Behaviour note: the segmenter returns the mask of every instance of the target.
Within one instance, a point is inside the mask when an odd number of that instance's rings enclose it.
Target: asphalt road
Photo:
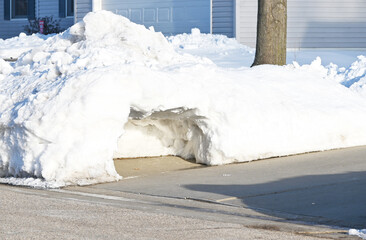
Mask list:
[[[314,153],[256,161],[248,163],[212,167],[188,169],[181,171],[175,171],[132,178],[113,183],[97,185],[91,188],[104,189],[149,195],[172,197],[186,199],[194,199],[254,209],[259,212],[278,217],[284,214],[286,218],[334,226],[353,228],[366,228],[366,147],[352,148]]]
[[[161,204],[129,198],[98,194],[83,194],[60,190],[54,191],[32,189],[0,185],[0,239],[135,239],[144,239],[148,240],[157,239],[201,239],[205,240],[224,239],[320,239],[316,237],[306,236],[314,233],[295,233],[284,231],[269,224],[246,226],[242,224],[219,221],[207,220],[199,218],[178,216],[174,214],[159,212],[159,208],[168,207],[169,204]],[[172,208],[179,206],[179,204],[170,206]],[[132,209],[136,207],[141,210]]]
[[[79,187],[72,187],[50,190],[42,190],[0,185],[0,239],[234,239],[359,239],[346,235],[349,228],[366,228],[366,198],[365,194],[366,178],[366,147],[353,148],[256,161],[248,163],[211,167],[205,167],[173,157],[121,160],[115,163],[119,172],[128,177],[118,182]]]

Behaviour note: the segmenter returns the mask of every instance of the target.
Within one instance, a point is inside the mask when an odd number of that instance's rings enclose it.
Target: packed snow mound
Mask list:
[[[361,238],[362,239],[366,239],[366,229],[356,230],[358,229],[349,229],[348,234],[352,236],[357,236]]]
[[[48,187],[54,187],[72,184],[88,184],[121,179],[115,170],[112,157],[134,157],[172,154],[188,158],[195,158],[197,162],[212,165],[246,161],[284,155],[366,144],[366,102],[362,97],[334,80],[335,76],[317,60],[310,65],[266,66],[232,69],[218,67],[209,60],[177,52],[162,34],[133,23],[123,17],[104,11],[87,14],[83,20],[63,33],[47,39],[42,46],[25,53],[12,66],[0,61],[0,170],[1,182]]]
[[[79,44],[75,46],[78,50],[95,48],[97,57],[101,55],[99,51],[109,50],[111,53],[115,51],[118,54],[113,54],[114,59],[110,59],[109,62],[112,62],[123,59],[125,64],[138,61],[142,64],[155,64],[166,63],[178,60],[173,58],[180,58],[175,53],[172,47],[161,33],[157,33],[152,30],[150,31],[143,26],[131,22],[126,18],[125,18],[106,11],[98,13],[90,13],[82,21],[70,28],[69,33],[73,39],[76,36],[76,41],[79,41]],[[110,54],[108,54],[103,57],[108,58]],[[107,59],[103,59],[103,63],[107,62]],[[125,51],[118,51],[122,49]],[[115,63],[120,64],[120,62]]]
[[[300,66],[297,62],[293,62],[293,66],[297,68],[306,68],[316,70],[320,73],[327,79],[332,80],[341,84],[353,91],[355,93],[361,96],[366,97],[366,57],[361,55],[357,57],[357,60],[350,65],[349,68],[339,67],[335,64],[330,64],[327,66],[323,66],[320,57],[318,57],[313,61],[311,65],[306,65]]]
[[[340,82],[347,87],[348,87],[354,91],[359,93],[366,97],[366,57],[364,56],[359,56],[357,61],[354,62],[347,70],[341,69],[339,74]]]
[[[212,48],[229,50],[227,49],[236,49],[240,48],[245,49],[249,52],[254,52],[254,49],[248,47],[237,42],[237,40],[228,37],[224,35],[217,35],[207,34],[201,33],[199,29],[194,28],[191,30],[191,34],[184,33],[173,36],[168,37],[169,42],[175,47],[186,49],[212,49]]]
[[[119,137],[124,132],[124,125],[128,120],[134,99],[141,99],[149,89],[140,88],[139,79],[144,79],[163,92],[154,78],[167,78],[161,69],[170,66],[178,74],[180,70],[177,66],[184,65],[188,66],[200,63],[212,65],[210,60],[189,56],[182,56],[176,52],[163,35],[131,22],[126,18],[104,11],[97,13],[90,13],[80,22],[63,33],[47,39],[43,44],[25,53],[13,65],[1,60],[0,107],[0,176],[29,177],[41,178],[54,183],[46,186],[60,186],[68,184],[87,184],[121,179],[114,169],[112,157]],[[157,104],[155,108],[164,107]],[[179,106],[186,106],[182,102]]]
[[[5,76],[10,74],[13,70],[12,66],[7,62],[2,59],[0,59],[0,80],[2,80],[6,77]]]
[[[19,36],[4,40],[0,38],[0,58],[5,59],[16,59],[21,56],[24,52],[28,51],[35,47],[39,47],[39,46],[43,45],[46,40],[53,35],[32,34],[31,36],[28,36],[24,33],[20,33]]]
[[[168,37],[168,41],[172,44],[176,51],[182,54],[186,53],[208,58],[217,64],[218,66],[231,68],[235,68],[243,66],[249,66],[252,64],[254,57],[255,49],[249,47],[244,45],[240,44],[236,39],[230,38],[224,35],[217,35],[207,34],[201,33],[199,29],[196,28],[192,29],[191,34],[184,33],[173,36]]]

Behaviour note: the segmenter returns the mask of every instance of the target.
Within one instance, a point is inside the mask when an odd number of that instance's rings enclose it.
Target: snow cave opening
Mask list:
[[[117,144],[117,148],[114,153],[113,159],[127,158],[146,157],[167,156],[169,155],[178,156],[185,159],[196,159],[197,162],[202,159],[203,154],[207,149],[209,142],[204,132],[205,126],[205,118],[197,114],[197,109],[188,109],[183,107],[178,108],[148,112],[143,111],[136,108],[131,108],[128,121],[124,126],[124,132],[119,138]]]

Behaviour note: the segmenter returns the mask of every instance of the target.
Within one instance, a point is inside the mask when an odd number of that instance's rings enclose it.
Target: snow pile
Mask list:
[[[188,49],[210,49],[214,48],[219,49],[236,49],[240,48],[247,49],[248,52],[253,52],[254,50],[237,42],[235,39],[226,37],[225,35],[202,34],[199,29],[193,28],[190,35],[185,33],[174,36],[168,37],[168,41],[177,48]]]
[[[172,154],[188,158],[195,158],[197,162],[208,164],[222,164],[306,152],[366,144],[366,103],[362,97],[335,81],[329,70],[321,65],[319,59],[310,65],[266,66],[232,69],[218,67],[209,60],[177,52],[162,34],[133,23],[123,17],[104,11],[89,14],[82,21],[65,32],[50,38],[40,47],[27,52],[12,66],[1,61],[0,96],[0,175],[3,182],[39,186],[54,187],[72,184],[87,184],[121,179],[113,165],[112,157],[134,157]]]
[[[354,229],[350,229],[349,231],[349,235],[356,236],[357,236],[363,239],[366,239],[366,229],[358,230]]]
[[[0,81],[4,79],[5,77],[6,76],[10,74],[13,70],[12,66],[7,62],[6,62],[2,59],[0,59]]]
[[[335,64],[330,64],[324,67],[322,64],[322,60],[318,57],[314,60],[310,66],[315,69],[320,73],[327,79],[332,80],[341,84],[348,88],[352,91],[361,96],[366,97],[366,57],[361,55],[357,57],[357,60],[351,64],[350,68],[339,67]],[[300,66],[297,62],[293,62],[293,64],[296,68],[300,68]],[[310,65],[303,65],[302,68],[306,68]]]
[[[191,35],[185,33],[174,36],[168,37],[168,41],[172,44],[177,52],[184,53],[192,54],[197,56],[206,57],[210,59],[214,62],[219,66],[232,68],[235,67],[250,66],[253,62],[255,50],[239,43],[233,38],[229,38],[223,35],[202,34],[199,29],[192,29]]]
[[[44,180],[40,178],[34,178],[30,177],[26,178],[20,178],[11,177],[7,178],[0,178],[0,183],[13,185],[18,186],[24,186],[29,187],[42,189],[47,188],[56,188],[64,186],[64,184],[61,184],[59,185],[53,181],[49,182]]]
[[[348,87],[354,91],[359,93],[366,97],[366,57],[364,56],[359,56],[357,61],[356,61],[346,70],[341,69],[339,76],[340,76],[341,83],[347,87]]]
[[[16,59],[23,53],[30,50],[35,47],[38,47],[44,44],[47,39],[53,35],[50,35],[34,34],[28,37],[25,33],[21,33],[18,37],[11,38],[6,40],[0,39],[0,58],[7,59]]]
[[[64,33],[48,39],[43,45],[24,54],[15,64],[12,73],[8,63],[2,61],[2,80],[0,84],[0,176],[31,177],[41,177],[48,181],[53,181],[55,186],[70,184],[84,184],[116,180],[121,177],[115,172],[112,157],[119,137],[123,132],[124,125],[128,120],[133,99],[140,99],[148,96],[143,92],[155,87],[161,93],[159,83],[153,79],[162,77],[167,79],[166,74],[156,70],[168,65],[172,67],[181,64],[188,66],[200,62],[211,65],[211,62],[188,56],[183,57],[175,52],[162,34],[147,30],[142,26],[131,23],[128,19],[106,12],[89,13],[82,22],[77,24]],[[147,80],[146,89],[140,87],[140,79]]]

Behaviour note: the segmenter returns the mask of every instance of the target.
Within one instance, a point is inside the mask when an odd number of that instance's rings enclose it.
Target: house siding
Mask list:
[[[0,38],[4,39],[16,36],[20,35],[18,34],[24,31],[24,26],[28,24],[28,20],[26,19],[15,19],[8,21],[10,20],[4,20],[4,0],[0,0]]]
[[[4,4],[4,0],[0,0],[0,38],[4,39],[13,37],[19,35],[19,33],[24,32],[24,26],[29,24],[27,19],[20,19],[4,20],[4,10],[3,8]],[[36,17],[53,16],[54,19],[59,19],[58,4],[58,0],[36,0]],[[61,18],[60,27],[64,30],[71,26],[74,22],[74,17],[68,17],[66,18]]]
[[[92,11],[92,0],[77,0],[76,7],[76,22],[77,22],[81,21],[86,14]]]
[[[256,33],[257,11],[257,0],[237,0],[236,3],[236,38],[239,42],[251,47],[255,47],[256,41]]]
[[[40,17],[53,16],[54,19],[60,19],[60,26],[62,30],[64,30],[74,24],[74,17],[59,18],[59,0],[50,0],[44,1],[46,0],[41,1],[40,0],[36,1],[38,5],[37,17]]]
[[[212,0],[212,33],[215,34],[221,34],[225,35],[229,37],[234,37],[234,21],[235,9],[234,0]]]
[[[337,0],[310,0],[306,1],[300,0],[288,0],[288,12],[287,45],[288,48],[366,48],[366,1],[362,0],[349,0],[345,1]],[[236,5],[238,18],[236,27],[237,35],[237,39],[242,43],[255,48],[256,34],[257,8],[257,0],[238,0]]]

